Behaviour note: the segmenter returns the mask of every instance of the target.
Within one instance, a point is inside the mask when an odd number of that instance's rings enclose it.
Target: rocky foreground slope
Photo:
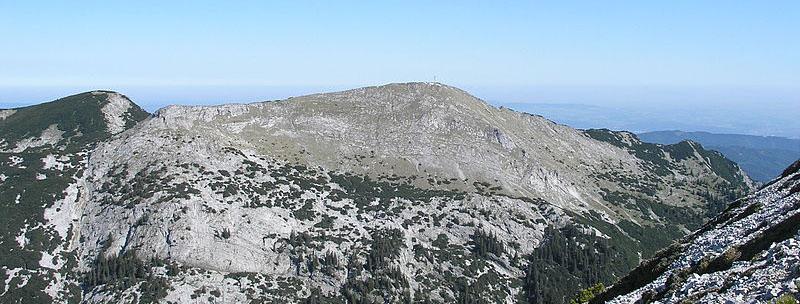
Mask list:
[[[800,291],[800,212],[800,160],[782,172],[781,176],[753,194],[732,203],[727,210],[695,232],[658,253],[654,258],[643,263],[602,295],[596,298],[595,302],[624,303],[736,303],[774,302],[781,297],[796,297]]]
[[[207,107],[168,106],[149,118],[134,104],[119,94],[108,92],[85,93],[43,105],[2,111],[0,122],[0,202],[13,218],[0,233],[2,302],[194,302],[441,302],[507,302],[564,303],[578,290],[598,282],[611,283],[646,257],[692,230],[723,209],[730,200],[750,191],[751,182],[735,164],[693,142],[659,145],[642,143],[632,133],[603,130],[578,131],[534,115],[494,108],[460,90],[437,83],[396,84],[268,102]],[[53,117],[21,114],[51,111],[53,104],[83,120],[62,122]],[[92,109],[71,109],[71,99]]]

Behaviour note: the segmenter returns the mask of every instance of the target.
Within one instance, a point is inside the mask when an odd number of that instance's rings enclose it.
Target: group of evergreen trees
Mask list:
[[[593,286],[599,282],[608,283],[615,278],[616,270],[613,265],[616,251],[605,238],[586,235],[571,224],[561,229],[548,228],[544,242],[531,255],[524,282],[527,299],[529,303],[565,303],[583,287]]]
[[[139,303],[154,303],[166,296],[168,290],[171,286],[166,278],[154,275],[151,268],[165,265],[163,261],[156,259],[152,259],[146,262],[139,259],[134,251],[128,251],[119,256],[115,255],[108,257],[100,254],[91,265],[90,270],[82,275],[82,288],[87,291],[99,286],[104,286],[104,290],[119,291],[123,291],[131,287],[141,283],[139,287],[140,296]]]
[[[472,241],[474,246],[473,251],[477,256],[483,258],[487,258],[489,253],[493,254],[494,256],[499,257],[504,253],[505,249],[504,244],[498,240],[496,235],[492,232],[486,232],[480,229],[477,229],[472,236]]]
[[[85,273],[83,282],[85,287],[89,288],[113,282],[119,284],[125,289],[135,284],[138,280],[146,278],[149,274],[150,270],[142,261],[135,257],[134,252],[127,252],[120,256],[112,256],[107,258],[101,254],[93,263],[89,272]]]
[[[346,283],[341,287],[342,294],[345,298],[347,303],[372,303],[376,299],[384,299],[378,302],[407,303],[412,303],[408,280],[399,267],[391,263],[405,246],[403,231],[398,229],[383,229],[375,231],[371,234],[372,240],[366,258],[366,262],[362,265],[356,257],[351,257],[348,268],[350,271]],[[363,271],[369,272],[367,279],[358,278]]]
[[[456,296],[455,303],[460,304],[487,304],[492,303],[481,294],[481,289],[476,288],[475,284],[471,284],[464,278],[459,278],[454,285],[454,292]]]
[[[315,254],[311,254],[311,256],[305,259],[306,267],[309,273],[309,277],[313,277],[317,272],[321,272],[326,275],[330,276],[334,275],[339,268],[340,264],[338,255],[333,252],[329,251],[321,258]]]
[[[401,249],[405,247],[404,238],[404,233],[398,229],[385,229],[383,230],[379,230],[372,233],[372,240],[371,247],[366,260],[365,269],[369,271],[374,271],[388,266],[391,259],[399,255]]]

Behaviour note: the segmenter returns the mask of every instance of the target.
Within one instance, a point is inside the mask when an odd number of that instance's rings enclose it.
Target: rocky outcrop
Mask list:
[[[735,202],[724,212],[699,230],[659,253],[655,258],[644,263],[618,282],[605,293],[597,298],[595,302],[630,303],[641,301],[651,303],[717,303],[730,302],[743,303],[775,301],[779,296],[796,297],[800,287],[800,269],[796,268],[800,261],[800,193],[796,190],[800,184],[800,160],[784,171],[780,177],[755,193]]]

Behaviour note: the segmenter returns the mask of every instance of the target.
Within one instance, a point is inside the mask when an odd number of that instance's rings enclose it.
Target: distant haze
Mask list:
[[[516,110],[540,115],[559,123],[582,129],[595,128],[605,128],[615,130],[625,130],[637,133],[664,130],[701,131],[724,134],[738,134],[800,138],[800,126],[798,105],[765,102],[763,108],[756,105],[659,105],[650,107],[633,104],[601,105],[545,103],[498,103],[501,105]]]
[[[543,116],[556,122],[579,128],[605,128],[638,132],[666,130],[700,131],[755,135],[767,135],[800,138],[800,92],[784,88],[674,87],[594,86],[482,86],[454,84],[489,103]],[[151,113],[169,104],[204,105],[266,101],[316,93],[350,89],[365,85],[337,86],[118,86],[98,87],[84,86],[44,87],[32,86],[0,87],[0,109],[34,104],[93,89],[109,89],[124,93]]]
[[[800,138],[800,94],[800,90],[781,88],[747,87],[663,87],[596,86],[592,87],[549,87],[513,89],[477,88],[471,91],[494,104],[508,107],[520,111],[542,115],[554,121],[578,128],[605,128],[638,132],[665,130],[704,131],[715,133],[726,133]]]

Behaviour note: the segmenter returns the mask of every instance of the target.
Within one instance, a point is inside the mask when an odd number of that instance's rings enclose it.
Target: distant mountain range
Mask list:
[[[793,139],[770,136],[758,136],[735,134],[717,134],[705,132],[660,131],[637,134],[640,139],[647,142],[666,144],[673,144],[685,140],[691,140],[702,144],[705,148],[719,151],[728,158],[738,163],[752,179],[761,182],[766,182],[778,176],[784,168],[800,157],[800,139]]]
[[[668,130],[702,131],[721,134],[740,134],[783,137],[800,139],[800,126],[797,122],[798,108],[792,105],[774,105],[758,107],[752,106],[724,107],[710,103],[706,104],[702,103],[681,106],[658,103],[625,104],[617,103],[609,103],[602,105],[554,103],[513,103],[495,102],[494,104],[529,113],[541,115],[556,122],[580,129],[605,128],[616,130],[626,130],[638,133]],[[773,108],[782,109],[777,111]]]

